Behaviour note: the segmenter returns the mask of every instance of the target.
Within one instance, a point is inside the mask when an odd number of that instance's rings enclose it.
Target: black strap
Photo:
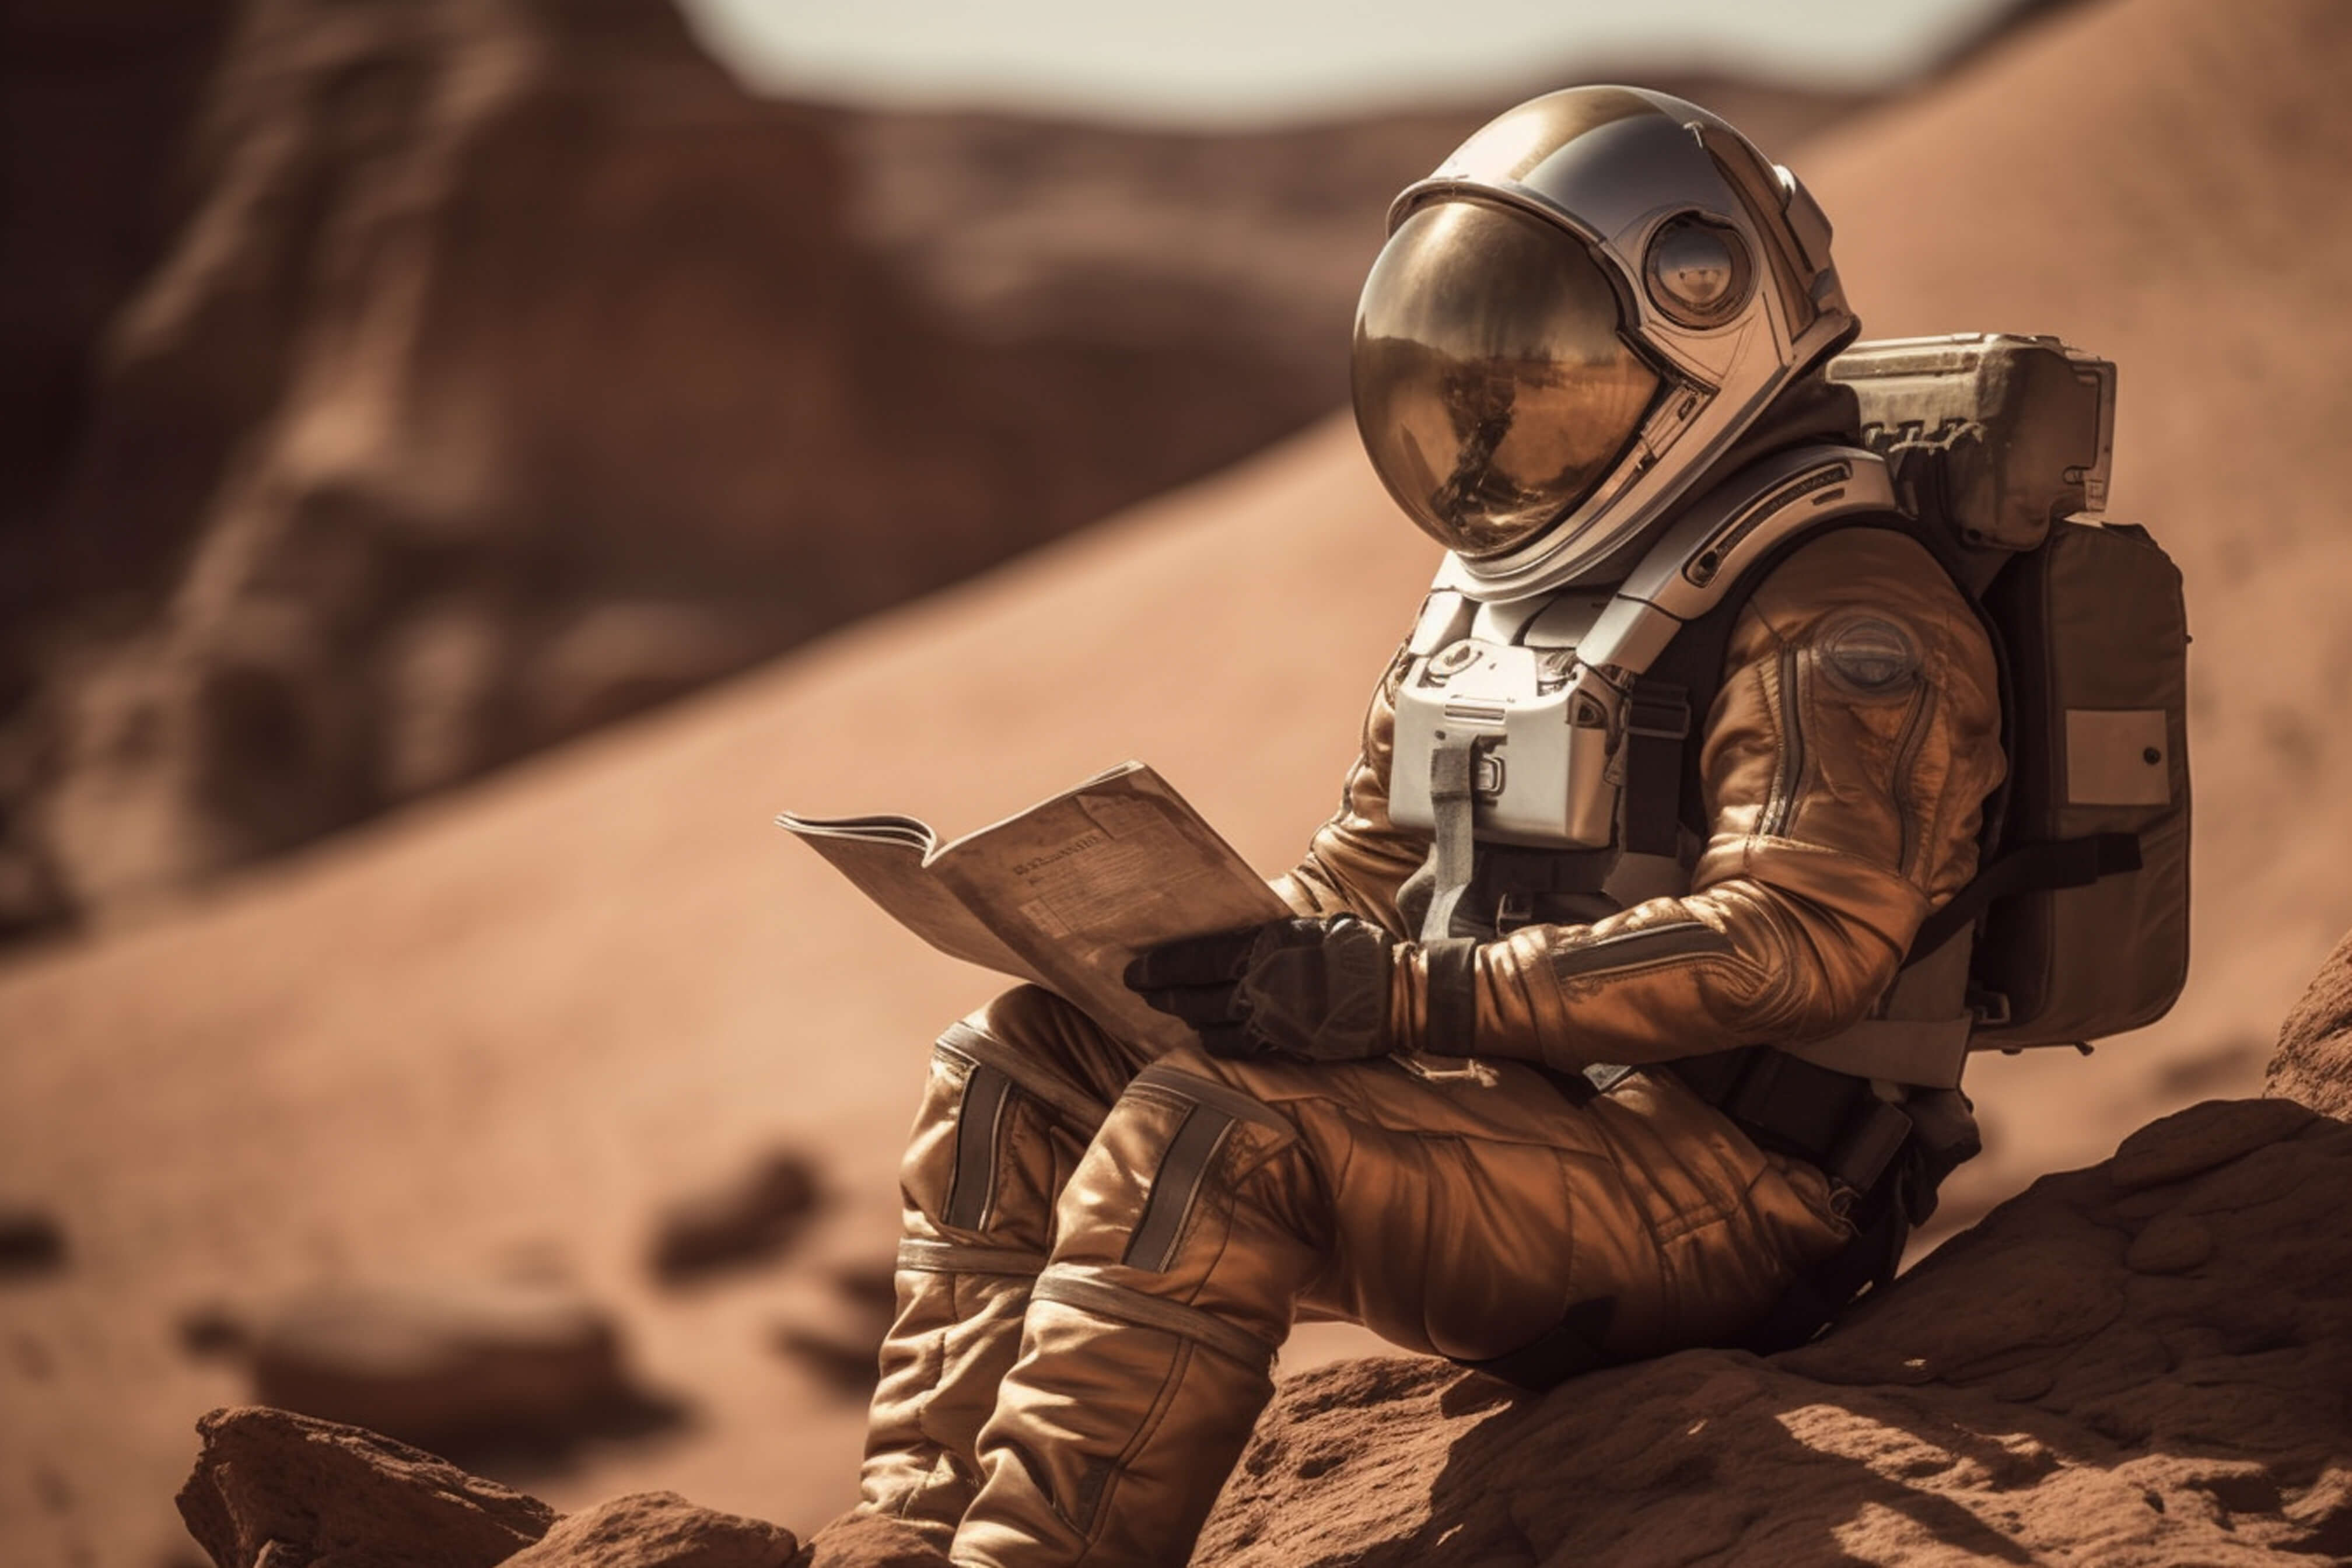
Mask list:
[[[1672,858],[1678,853],[1685,752],[1693,724],[1690,692],[1681,682],[1644,675],[1634,681],[1628,698],[1622,844],[1625,853]]]
[[[1911,1230],[1904,1206],[1890,1189],[1857,1212],[1858,1233],[1844,1247],[1794,1279],[1770,1310],[1748,1330],[1739,1347],[1761,1355],[1790,1350],[1810,1342],[1865,1289],[1883,1289],[1895,1273]]]
[[[1719,1110],[1761,1147],[1806,1161],[1857,1193],[1873,1192],[1911,1138],[1912,1121],[1900,1109],[1877,1097],[1867,1079],[1811,1063],[1769,1047],[1754,1046],[1680,1059],[1665,1064],[1692,1092]]]
[[[1471,939],[1444,938],[1423,942],[1427,984],[1423,1026],[1424,1047],[1437,1056],[1474,1056],[1476,1015],[1475,955],[1478,943]]]
[[[1492,1375],[1528,1391],[1542,1392],[1581,1373],[1621,1363],[1623,1359],[1603,1350],[1601,1343],[1614,1315],[1615,1299],[1604,1297],[1587,1300],[1573,1306],[1555,1327],[1528,1345],[1486,1361],[1457,1361],[1457,1364]]]
[[[1904,963],[1907,965],[1932,954],[1963,930],[1971,927],[1992,903],[2019,894],[2088,886],[2105,877],[2137,871],[2142,865],[2139,841],[2134,834],[2118,832],[2018,846],[1997,858],[1921,924]]]

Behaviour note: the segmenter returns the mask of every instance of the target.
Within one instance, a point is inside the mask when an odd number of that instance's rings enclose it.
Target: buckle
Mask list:
[[[1645,693],[1637,689],[1628,701],[1626,709],[1626,731],[1632,735],[1649,739],[1679,740],[1686,738],[1691,729],[1691,707],[1686,696],[1678,690],[1668,693]]]
[[[1873,1097],[1870,1109],[1843,1131],[1822,1165],[1824,1173],[1862,1194],[1872,1192],[1915,1129],[1910,1118],[1895,1105]]]

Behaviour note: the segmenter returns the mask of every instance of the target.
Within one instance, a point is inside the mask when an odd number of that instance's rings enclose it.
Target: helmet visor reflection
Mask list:
[[[1457,198],[1422,207],[1400,224],[1373,266],[1359,306],[1353,356],[1354,411],[1372,463],[1391,492],[1424,531],[1465,557],[1492,556],[1525,544],[1588,497],[1630,447],[1661,387],[1661,378],[1622,337],[1619,300],[1601,260],[1568,230],[1515,208]]]

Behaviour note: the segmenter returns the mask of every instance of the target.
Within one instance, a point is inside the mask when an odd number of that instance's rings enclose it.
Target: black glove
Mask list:
[[[1388,933],[1350,915],[1322,919],[1293,919],[1244,930],[1171,942],[1139,955],[1125,971],[1124,982],[1151,1006],[1192,1025],[1211,1054],[1236,1059],[1275,1054],[1315,1061],[1355,1060],[1384,1056],[1393,1049],[1389,1012],[1395,941]]]

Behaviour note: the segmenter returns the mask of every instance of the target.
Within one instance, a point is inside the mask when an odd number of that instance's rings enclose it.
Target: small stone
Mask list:
[[[21,1207],[0,1207],[0,1279],[45,1274],[61,1268],[68,1258],[65,1233],[53,1217],[38,1210]]]
[[[234,1358],[250,1350],[255,1334],[250,1324],[235,1310],[222,1303],[208,1302],[184,1310],[174,1322],[177,1339],[184,1352],[194,1359]]]
[[[2159,1276],[2185,1273],[2207,1260],[2214,1250],[2214,1238],[2206,1226],[2190,1217],[2164,1215],[2150,1222],[2131,1243],[2125,1256],[2126,1266],[2137,1273]]]
[[[29,1382],[46,1383],[54,1376],[56,1370],[55,1357],[46,1343],[29,1331],[18,1330],[10,1338],[10,1358],[17,1373]]]
[[[786,1150],[771,1154],[732,1180],[673,1203],[657,1220],[647,1262],[652,1273],[667,1285],[685,1284],[714,1272],[771,1261],[785,1253],[820,1205],[823,1194],[816,1166],[804,1156]]]
[[[788,1324],[776,1330],[772,1341],[777,1350],[807,1368],[839,1394],[862,1400],[870,1396],[878,1380],[880,1333],[847,1339],[834,1332]]]
[[[799,1548],[792,1532],[767,1522],[701,1508],[669,1491],[627,1494],[561,1519],[541,1541],[507,1561],[506,1568],[785,1568]]]
[[[637,1429],[661,1422],[666,1407],[633,1386],[623,1366],[617,1329],[602,1308],[562,1287],[503,1284],[347,1287],[312,1291],[279,1307],[256,1335],[252,1364],[256,1397],[261,1402],[369,1428],[446,1451],[503,1447],[562,1448],[601,1431]]]

